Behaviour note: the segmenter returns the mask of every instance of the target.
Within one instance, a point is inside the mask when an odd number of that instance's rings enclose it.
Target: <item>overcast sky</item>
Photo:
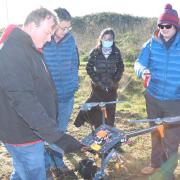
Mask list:
[[[154,0],[156,1],[150,0],[0,0],[0,27],[3,27],[10,23],[14,23],[15,24],[24,22],[26,16],[34,9],[41,6],[48,8],[52,10],[58,7],[62,7],[67,9],[71,14],[73,16],[82,16],[88,14],[100,12],[114,12],[122,14],[128,14],[136,16],[157,17],[160,15],[163,10],[166,3],[171,3],[174,9],[175,9],[180,13],[180,0]]]

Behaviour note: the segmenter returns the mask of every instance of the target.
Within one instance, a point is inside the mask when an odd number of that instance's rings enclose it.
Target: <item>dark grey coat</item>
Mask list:
[[[30,36],[23,31],[17,28],[12,32],[7,40],[4,44],[0,51],[0,140],[5,143],[17,144],[29,142],[41,139],[48,141],[50,143],[54,143],[59,144],[67,142],[61,146],[69,146],[67,139],[76,143],[75,140],[70,138],[66,135],[60,132],[56,123],[57,111],[57,97],[54,85],[46,66],[43,62],[42,55],[35,47]]]

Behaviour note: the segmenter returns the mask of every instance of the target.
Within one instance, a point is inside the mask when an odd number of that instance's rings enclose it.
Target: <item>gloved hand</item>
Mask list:
[[[108,87],[108,89],[114,89],[114,90],[118,89],[118,83],[115,82],[111,79],[107,79],[107,83],[106,83]]]
[[[73,137],[67,134],[64,134],[59,140],[54,143],[55,144],[62,149],[63,149],[64,153],[80,152],[83,147],[83,145],[77,140]]]
[[[114,82],[112,80],[108,78],[106,81],[106,86],[107,84],[108,89],[113,89],[114,85]]]
[[[151,74],[149,69],[145,69],[142,74],[142,78],[144,81],[144,88],[147,88],[151,79]]]

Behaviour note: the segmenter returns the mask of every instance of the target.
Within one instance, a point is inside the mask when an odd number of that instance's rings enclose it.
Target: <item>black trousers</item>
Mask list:
[[[91,124],[96,128],[100,126],[102,123],[102,113],[100,107],[97,106],[88,111],[80,111],[77,116],[74,123],[76,127],[82,126],[81,125],[85,122],[87,122]],[[92,84],[92,91],[90,96],[86,101],[86,103],[93,102],[106,102],[115,101],[117,97],[117,89],[113,89],[106,91],[101,89],[99,86]],[[106,120],[105,118],[105,122],[107,125],[114,126],[115,116],[116,104],[108,104],[107,106],[106,104],[107,118]]]
[[[152,142],[151,162],[151,166],[156,168],[163,167],[165,176],[163,178],[169,180],[174,179],[173,173],[177,165],[178,159],[178,148],[180,140],[180,121],[179,124],[167,125],[165,125],[164,139],[161,138],[159,132],[157,131],[152,132],[151,136]],[[167,117],[180,116],[180,100],[169,100],[161,101],[156,99],[149,94],[147,93],[145,96],[146,102],[146,106],[147,110],[148,118],[152,119],[153,118],[160,118]],[[151,123],[150,125],[152,126],[155,124]]]

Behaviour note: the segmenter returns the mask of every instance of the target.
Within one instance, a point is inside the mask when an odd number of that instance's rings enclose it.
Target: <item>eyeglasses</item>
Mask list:
[[[68,32],[72,29],[71,25],[70,27],[61,27],[59,26],[60,29],[64,32]]]
[[[173,25],[171,24],[166,25],[158,24],[158,27],[161,29],[165,29],[163,28],[170,29],[171,29]]]

